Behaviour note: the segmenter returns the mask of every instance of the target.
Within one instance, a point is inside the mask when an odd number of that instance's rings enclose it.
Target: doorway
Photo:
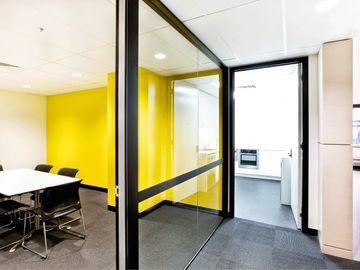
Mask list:
[[[233,143],[234,147],[232,183],[230,193],[233,197],[233,212],[235,217],[292,229],[307,229],[307,182],[307,129],[308,118],[307,107],[307,57],[298,59],[259,64],[232,69],[233,107]]]

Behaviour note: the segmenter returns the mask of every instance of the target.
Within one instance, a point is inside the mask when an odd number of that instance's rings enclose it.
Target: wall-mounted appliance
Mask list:
[[[243,168],[258,169],[259,167],[259,151],[256,149],[237,149],[236,152],[237,157],[238,165],[239,168]]]

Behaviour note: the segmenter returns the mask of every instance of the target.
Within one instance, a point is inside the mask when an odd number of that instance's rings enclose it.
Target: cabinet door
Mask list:
[[[322,181],[322,230],[323,244],[330,246],[348,250],[353,250],[352,241],[353,220],[352,213],[353,202],[352,189],[352,146],[326,145],[320,145],[320,170]]]
[[[353,93],[353,81],[352,76],[353,72],[352,49],[352,40],[343,40],[324,44],[320,53],[320,86],[319,111],[320,131],[319,129],[320,142],[326,144],[352,144],[352,115]]]

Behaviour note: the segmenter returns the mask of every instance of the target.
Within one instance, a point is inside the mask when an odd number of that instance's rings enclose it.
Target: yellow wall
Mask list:
[[[83,179],[83,184],[104,188],[108,188],[108,157],[107,108],[107,87],[50,96],[47,97],[47,162],[54,166],[53,172],[57,172],[60,167],[74,167],[79,169],[78,177]]]
[[[207,76],[216,74],[220,76],[221,82],[221,75],[219,70],[205,71],[205,72],[169,77],[163,77],[141,67],[139,70],[139,127],[139,136],[138,140],[139,146],[139,191],[156,185],[173,177],[173,90],[173,81],[177,80],[202,76]],[[215,209],[221,210],[222,190],[221,167],[216,169],[216,176],[219,180],[216,185],[206,192],[199,192],[195,189],[192,195],[181,201],[183,203]],[[168,200],[173,201],[173,194],[175,187],[140,203],[139,206],[139,212],[146,210],[159,203],[164,200]],[[221,132],[222,128],[221,113],[221,103],[222,93],[220,93],[219,115],[220,123],[220,137],[219,154],[221,159],[222,153],[222,139]]]
[[[211,170],[211,171],[215,176],[218,181],[207,190],[207,192],[203,191],[198,191],[194,188],[194,185],[186,185],[192,181],[198,181],[198,177],[196,177],[167,191],[166,194],[166,199],[170,201],[174,201],[174,191],[177,188],[181,189],[186,188],[190,188],[194,190],[186,190],[189,195],[192,191],[192,195],[191,195],[179,201],[180,203],[203,207],[218,210],[222,210],[222,167],[221,165]],[[177,75],[168,77],[169,83],[169,87],[171,87],[173,92],[173,81],[206,76],[214,75],[218,75],[221,84],[222,80],[222,75],[220,69],[216,69],[214,70],[210,70],[193,73]],[[220,83],[219,107],[219,148],[218,146],[219,154],[219,159],[223,158],[222,157],[222,106],[223,88]]]
[[[171,99],[170,90],[167,85],[167,79],[140,67],[139,72],[138,112],[139,122],[138,126],[139,130],[138,142],[139,150],[138,157],[139,155],[139,182],[139,190],[145,189],[171,178],[171,103]],[[139,213],[155,205],[165,199],[164,194],[160,194],[139,204]]]
[[[107,144],[108,150],[108,205],[112,206],[116,206],[115,187],[115,178],[116,176],[115,169],[116,171],[115,160],[116,151],[115,146],[115,73],[110,73],[108,76],[107,99],[107,136],[108,142],[107,140],[108,146]]]

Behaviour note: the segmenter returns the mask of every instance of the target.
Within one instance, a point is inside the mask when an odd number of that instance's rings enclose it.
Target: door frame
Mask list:
[[[309,199],[309,119],[309,96],[308,92],[309,86],[309,62],[308,57],[300,57],[298,58],[294,58],[288,59],[254,64],[234,67],[230,68],[230,92],[231,100],[229,101],[230,113],[230,150],[229,165],[230,169],[229,192],[229,199],[230,203],[229,216],[234,219],[235,215],[235,158],[234,154],[235,148],[235,103],[234,99],[235,83],[235,73],[241,71],[260,69],[295,64],[301,64],[302,72],[301,71],[302,87],[301,91],[303,97],[302,101],[303,127],[302,125],[303,145],[302,149],[303,151],[302,182],[302,194],[301,217],[302,232],[313,235],[317,235],[317,230],[308,227]]]

